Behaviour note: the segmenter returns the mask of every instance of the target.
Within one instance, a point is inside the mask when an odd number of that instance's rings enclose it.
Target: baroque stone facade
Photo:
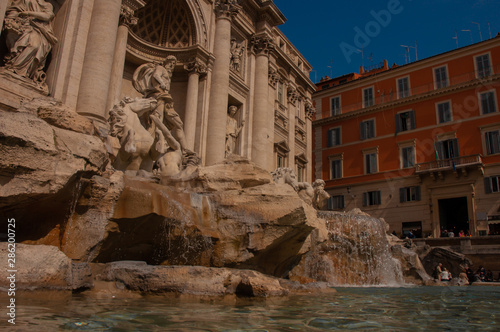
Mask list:
[[[133,87],[133,75],[137,68],[148,63],[163,63],[168,56],[174,56],[177,60],[171,79],[170,93],[184,127],[185,147],[199,155],[202,165],[211,165],[222,161],[226,156],[226,127],[229,108],[234,106],[237,111],[233,116],[240,131],[232,144],[232,153],[248,158],[270,172],[278,167],[292,167],[301,181],[311,181],[312,171],[311,117],[313,113],[311,97],[315,87],[308,77],[312,68],[277,27],[285,22],[285,17],[272,1],[250,0],[239,1],[233,0],[31,0],[22,3],[32,3],[43,16],[38,15],[31,20],[33,29],[40,37],[44,53],[30,74],[8,70],[10,49],[6,48],[12,14],[11,6],[19,1],[0,1],[0,19],[2,24],[0,56],[2,69],[0,75],[0,108],[6,110],[18,108],[24,99],[47,98],[56,101],[93,121],[101,136],[106,137],[109,131],[107,123],[109,111],[125,97],[134,98],[143,96]],[[42,25],[47,28],[39,33]]]

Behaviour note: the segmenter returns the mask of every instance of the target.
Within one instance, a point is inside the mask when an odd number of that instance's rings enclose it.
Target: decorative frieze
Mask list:
[[[275,44],[272,38],[266,35],[254,35],[251,37],[250,44],[251,51],[258,55],[259,54],[269,55],[269,53],[275,49]]]
[[[291,85],[288,85],[287,90],[288,102],[293,105],[297,104],[296,103],[296,102],[300,96],[300,95],[295,87]]]
[[[273,68],[269,68],[269,85],[276,89],[278,83],[280,79],[280,76],[278,72]]]
[[[138,17],[135,16],[135,11],[130,7],[124,4],[123,3],[121,7],[120,18],[120,25],[123,25],[128,27],[136,25],[138,22]]]
[[[241,6],[239,5],[237,0],[216,0],[215,3],[215,13],[218,19],[219,18],[227,18],[229,19],[233,17],[238,14],[238,12],[241,10]]]
[[[309,99],[307,99],[305,103],[305,111],[307,119],[311,120],[312,122],[315,112],[316,114],[316,109],[314,108],[311,100]]]
[[[207,65],[203,63],[200,59],[196,59],[191,61],[184,65],[184,69],[189,73],[196,73],[200,75],[201,76],[205,75],[207,72]]]

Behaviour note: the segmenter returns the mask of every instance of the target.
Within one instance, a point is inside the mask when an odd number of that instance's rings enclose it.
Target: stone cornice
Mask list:
[[[338,115],[316,120],[313,123],[314,126],[328,124],[339,120],[343,120],[362,115],[371,114],[386,109],[409,105],[410,105],[423,100],[433,98],[438,96],[456,92],[467,89],[473,88],[477,86],[483,86],[500,80],[500,74],[499,74],[483,79],[479,79],[452,86],[442,89],[436,90],[402,99],[396,100],[381,104],[377,104],[371,107],[349,112]]]

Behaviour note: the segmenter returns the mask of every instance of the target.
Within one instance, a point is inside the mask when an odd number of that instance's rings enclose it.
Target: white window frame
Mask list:
[[[488,57],[490,69],[490,76],[494,74],[493,69],[493,67],[491,53],[490,51],[485,53],[479,54],[473,57],[473,58],[475,73],[476,78],[479,79],[484,78],[479,75],[479,74],[477,66],[477,58],[487,55]]]
[[[444,64],[444,65],[437,66],[432,68],[433,78],[434,85],[434,89],[438,89],[445,88],[450,86],[450,80],[448,68],[448,64]],[[441,68],[445,68],[446,78],[446,85],[443,87],[438,87],[437,84],[436,70]]]
[[[397,99],[402,99],[410,97],[412,95],[411,92],[411,86],[410,75],[406,75],[398,78],[396,78],[396,85],[397,95]],[[399,81],[403,79],[407,79],[408,83],[408,95],[401,97],[400,94],[401,92],[399,86]]]
[[[498,108],[498,101],[496,91],[496,89],[493,89],[489,90],[481,92],[478,93],[478,102],[480,109],[481,115],[494,114],[498,113],[499,109]],[[493,93],[494,103],[495,107],[495,111],[494,112],[484,113],[481,96],[488,93]]]
[[[330,109],[330,116],[334,116],[342,114],[342,102],[341,95],[337,95],[330,98],[330,105],[329,103]],[[338,113],[336,114],[333,113],[332,105],[332,101],[335,99],[338,99],[339,101],[339,106]]]
[[[379,148],[378,146],[376,147],[362,150],[363,154],[363,158],[364,174],[366,175],[379,173],[380,172],[379,165]],[[366,158],[369,155],[373,155],[371,154],[375,154],[376,171],[368,173]]]
[[[362,89],[362,98],[363,108],[366,108],[371,107],[375,105],[375,91],[374,86],[370,86]],[[372,103],[371,105],[367,105],[366,103],[365,96],[365,91],[371,89],[372,91]]]
[[[372,139],[377,137],[377,133],[376,128],[377,128],[376,123],[376,118],[369,118],[371,119],[366,119],[361,121],[360,125],[367,122],[373,121],[373,137],[366,137],[363,139],[361,140],[367,140]],[[361,137],[361,132],[360,134],[360,139]]]
[[[412,140],[406,141],[398,143],[399,153],[399,161],[400,169],[407,169],[415,167],[415,166],[418,162],[417,163],[416,148],[416,140],[414,139]],[[403,160],[404,162],[403,153],[403,149],[407,148],[412,146],[413,150],[413,166],[408,167],[404,167],[404,165]]]
[[[332,155],[328,157],[329,163],[329,180],[333,180],[340,179],[344,177],[343,171],[344,167],[343,166],[344,154],[342,153],[340,154]],[[333,177],[333,173],[332,162],[334,161],[340,161],[340,173],[341,173],[339,177]]]
[[[495,124],[491,124],[480,127],[481,133],[482,145],[483,155],[486,156],[498,155],[500,153],[488,154],[488,149],[486,143],[486,133],[489,132],[498,131],[500,135],[500,123],[493,123]]]
[[[439,124],[445,124],[451,122],[453,122],[453,116],[452,101],[450,100],[446,100],[438,102],[435,103],[436,119],[436,123]],[[440,122],[439,111],[439,105],[447,103],[449,104],[450,116],[450,121]]]
[[[338,127],[328,128],[327,131],[327,148],[336,147],[342,144],[342,127],[340,126],[336,126]],[[330,146],[328,143],[328,140],[330,135],[330,131],[332,130],[336,130],[338,129],[339,131],[339,142],[335,142],[338,143]]]

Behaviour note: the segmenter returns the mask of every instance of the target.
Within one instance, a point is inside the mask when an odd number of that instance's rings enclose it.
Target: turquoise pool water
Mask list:
[[[27,331],[53,331],[64,330],[87,331],[326,331],[330,330],[407,331],[423,330],[430,331],[500,331],[500,287],[471,286],[467,287],[362,288],[338,288],[336,294],[291,296],[286,298],[260,300],[238,299],[227,300],[213,299],[182,299],[170,297],[152,296],[125,299],[113,298],[100,299],[82,295],[75,295],[63,298],[53,298],[46,296],[17,299],[16,330]],[[0,323],[0,331],[11,326],[4,317]]]

